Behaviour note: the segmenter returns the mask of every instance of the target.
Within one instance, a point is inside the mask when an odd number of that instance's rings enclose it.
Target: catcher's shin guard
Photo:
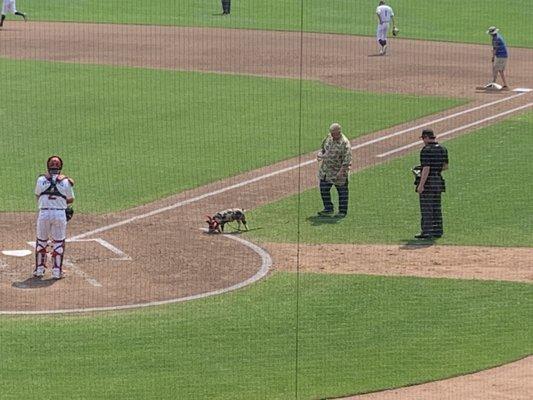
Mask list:
[[[43,267],[46,268],[46,258],[48,241],[37,238],[36,240],[35,257],[35,271],[37,271],[39,267]]]
[[[61,241],[54,240],[53,247],[52,257],[53,261],[53,268],[58,268],[61,272],[62,270],[63,260],[64,254],[65,240],[59,240]]]

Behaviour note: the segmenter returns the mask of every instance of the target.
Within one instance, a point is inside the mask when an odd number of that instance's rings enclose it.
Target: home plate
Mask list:
[[[25,249],[21,250],[3,250],[2,253],[3,254],[8,256],[21,257],[27,256],[33,253],[32,252],[32,251]]]

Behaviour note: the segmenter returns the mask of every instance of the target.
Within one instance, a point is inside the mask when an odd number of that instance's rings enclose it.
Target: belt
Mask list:
[[[63,210],[63,211],[66,209],[60,208],[42,208],[39,210]]]

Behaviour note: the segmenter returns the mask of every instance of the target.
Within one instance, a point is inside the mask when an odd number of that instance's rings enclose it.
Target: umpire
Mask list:
[[[421,233],[415,236],[416,239],[427,239],[440,238],[443,234],[443,225],[441,205],[441,193],[445,191],[445,182],[440,173],[448,168],[448,154],[447,149],[439,144],[436,140],[433,130],[425,129],[421,135],[424,145],[420,153],[420,176],[415,181],[416,191],[419,195],[421,215]]]

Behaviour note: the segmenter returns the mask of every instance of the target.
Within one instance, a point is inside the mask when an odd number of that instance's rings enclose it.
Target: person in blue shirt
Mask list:
[[[504,39],[501,35],[499,29],[493,26],[488,29],[486,33],[492,36],[492,43],[493,51],[492,56],[493,74],[493,78],[492,82],[496,84],[497,77],[499,72],[503,82],[503,88],[501,89],[508,90],[508,86],[505,77],[504,73],[506,66],[508,57],[508,53]]]

